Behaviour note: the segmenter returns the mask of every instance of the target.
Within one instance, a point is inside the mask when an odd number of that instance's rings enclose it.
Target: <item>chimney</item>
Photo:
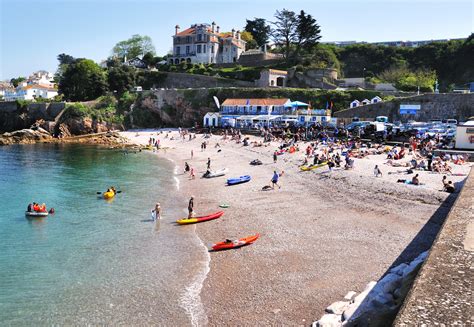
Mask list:
[[[232,34],[232,38],[236,37],[235,36],[235,30],[234,28],[231,30]]]
[[[215,33],[215,29],[216,23],[213,21],[211,25],[212,25],[212,29],[211,27],[212,33]]]
[[[216,29],[216,33],[219,33],[220,29],[220,26],[217,26]]]
[[[237,30],[236,35],[237,39],[239,39],[239,41],[241,37],[241,33],[240,30]]]
[[[175,35],[177,35],[179,33],[180,27],[181,26],[177,25],[175,27]]]

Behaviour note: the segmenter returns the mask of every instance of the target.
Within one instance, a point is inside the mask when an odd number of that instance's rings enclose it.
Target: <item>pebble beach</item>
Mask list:
[[[412,178],[402,168],[385,165],[386,155],[370,155],[362,159],[356,159],[352,171],[337,167],[330,172],[326,166],[305,173],[298,168],[304,158],[305,142],[300,142],[300,151],[279,156],[276,164],[271,157],[280,144],[275,142],[256,147],[243,145],[216,135],[206,138],[200,133],[193,140],[181,139],[178,132],[141,130],[119,133],[133,144],[147,145],[150,137],[159,139],[161,148],[154,153],[176,163],[176,178],[183,198],[195,197],[195,211],[198,216],[224,210],[224,216],[216,220],[190,226],[181,226],[176,228],[194,228],[204,245],[209,245],[227,238],[234,239],[260,233],[260,238],[254,244],[235,250],[210,253],[209,270],[193,285],[200,303],[187,312],[193,325],[271,325],[302,326],[309,325],[324,313],[324,309],[350,291],[360,292],[369,281],[379,279],[394,265],[411,260],[429,248],[456,197],[442,191],[442,174],[416,170],[423,185],[419,186],[397,183],[398,179]],[[453,174],[447,177],[455,184],[458,191],[470,170],[470,164],[453,165]],[[226,176],[206,179],[200,178],[205,171],[207,159],[211,158],[211,170],[230,169]],[[274,170],[284,172],[280,179],[281,189],[263,191],[262,187],[269,185]],[[245,184],[226,186],[226,179],[251,174],[252,180]],[[185,161],[196,171],[196,178],[192,179],[183,173]],[[372,170],[377,164],[383,173],[382,177],[375,177]],[[264,164],[255,167],[248,163],[257,158]],[[208,141],[207,149],[201,151],[201,143]],[[261,138],[250,136],[250,141],[261,142]],[[187,202],[183,202],[183,218],[186,213]],[[219,204],[229,204],[227,209],[220,209]],[[412,159],[410,154],[403,162]]]

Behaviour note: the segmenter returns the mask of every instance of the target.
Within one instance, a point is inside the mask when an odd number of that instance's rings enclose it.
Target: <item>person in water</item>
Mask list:
[[[160,203],[157,202],[155,206],[154,210],[152,210],[152,213],[155,213],[154,214],[154,215],[152,214],[152,219],[154,220],[158,220],[161,219],[161,208]]]
[[[30,203],[29,205],[28,203],[27,212],[31,212],[33,208],[33,204]]]
[[[194,196],[191,196],[191,197],[188,204],[188,218],[192,218],[194,214]]]

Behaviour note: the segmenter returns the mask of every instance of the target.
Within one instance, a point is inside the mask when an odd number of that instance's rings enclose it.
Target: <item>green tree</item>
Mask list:
[[[64,53],[57,55],[57,59],[59,62],[58,68],[55,74],[54,80],[56,84],[57,83],[58,83],[68,66],[69,65],[75,62],[77,59],[70,55]]]
[[[257,43],[254,39],[251,33],[247,31],[243,31],[241,34],[241,38],[246,42],[246,50],[253,49],[257,48],[258,47]]]
[[[19,77],[15,78],[12,78],[10,81],[11,84],[15,87],[16,87],[22,82],[26,80],[26,78],[24,77]]]
[[[268,43],[269,38],[271,33],[271,27],[267,24],[265,19],[261,18],[254,18],[254,20],[246,20],[246,25],[244,29],[245,31],[250,33],[258,46],[262,46]]]
[[[143,57],[142,59],[149,67],[154,66],[156,65],[157,61],[156,61],[158,57],[155,57],[153,53],[149,52],[147,52]]]
[[[300,50],[302,49],[307,51],[311,50],[315,46],[316,46],[321,38],[321,31],[319,26],[316,21],[310,14],[306,14],[302,9],[300,13],[296,18],[297,23],[295,29],[296,39],[295,44],[296,42],[295,56],[300,55]]]
[[[272,37],[276,45],[282,48],[286,59],[288,60],[290,57],[291,46],[294,44],[297,39],[297,34],[296,30],[297,24],[297,18],[295,13],[284,8],[281,12],[277,10],[274,16],[276,19],[276,21],[272,23],[274,27],[272,31]]]
[[[71,101],[84,101],[93,100],[104,94],[107,90],[107,85],[104,71],[94,61],[87,59],[79,59],[72,63],[69,64],[59,80],[59,93],[63,94],[65,99]]]
[[[128,90],[132,89],[135,85],[136,76],[136,72],[134,68],[124,65],[120,66],[109,69],[107,78],[108,80],[109,90],[113,91],[117,91],[119,96]]]
[[[152,42],[151,38],[148,36],[143,36],[136,34],[131,37],[131,38],[117,43],[112,50],[112,56],[116,56],[122,59],[126,58],[131,59],[136,57],[140,57],[144,56],[148,52],[155,54],[155,49]]]

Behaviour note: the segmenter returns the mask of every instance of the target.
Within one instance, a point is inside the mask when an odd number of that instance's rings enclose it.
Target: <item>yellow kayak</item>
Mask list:
[[[110,192],[104,192],[103,195],[104,199],[110,199],[114,197],[115,195],[116,194],[112,191],[108,191]]]
[[[322,167],[328,164],[326,163],[328,162],[323,162],[323,163],[315,165],[306,166],[302,166],[301,165],[300,170],[304,171],[308,171]]]

